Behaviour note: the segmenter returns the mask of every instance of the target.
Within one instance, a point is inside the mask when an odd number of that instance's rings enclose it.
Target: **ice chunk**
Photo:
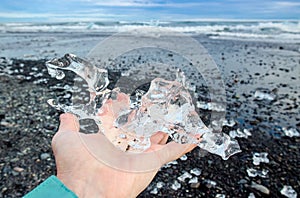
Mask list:
[[[288,129],[284,127],[282,129],[285,135],[289,137],[299,137],[300,135],[300,133],[296,130],[298,129],[292,128],[288,128]]]
[[[189,182],[189,183],[194,184],[198,183],[198,178],[196,177],[194,177],[190,179]]]
[[[57,109],[61,110],[65,112],[69,112],[74,114],[78,116],[82,119],[90,118],[96,120],[94,121],[99,122],[95,117],[96,112],[97,112],[95,99],[97,98],[96,96],[101,94],[104,95],[105,91],[104,91],[109,83],[107,70],[97,68],[92,65],[88,62],[72,54],[67,54],[63,57],[58,59],[54,59],[46,62],[46,66],[50,75],[58,79],[63,79],[65,76],[64,70],[72,71],[85,80],[87,84],[88,90],[90,94],[89,102],[87,103],[82,100],[77,100],[75,104],[69,106],[61,104],[53,99],[47,101],[49,104]],[[84,84],[80,82],[81,86]]]
[[[231,119],[227,120],[229,119],[224,119],[226,120],[223,120],[222,126],[227,126],[232,127],[236,124],[235,120]]]
[[[247,170],[248,176],[253,177],[260,176],[258,177],[266,178],[268,173],[268,170],[262,169],[264,170],[259,170],[252,168],[248,168]]]
[[[176,165],[179,163],[175,160],[173,161],[172,161],[164,165],[163,168],[168,168],[172,166],[172,165]]]
[[[224,194],[216,194],[215,198],[226,198],[226,195]]]
[[[214,187],[218,184],[216,182],[212,180],[207,179],[203,181],[207,184],[205,185],[209,188]]]
[[[175,81],[170,81],[160,78],[156,78],[152,80],[148,91],[138,90],[131,97],[127,94],[121,92],[119,88],[112,90],[106,89],[109,83],[107,70],[97,68],[86,61],[71,54],[66,54],[64,57],[46,62],[48,73],[52,76],[61,79],[65,76],[64,70],[74,71],[80,77],[86,81],[86,89],[89,93],[89,101],[75,99],[70,107],[59,103],[53,99],[48,101],[50,105],[58,109],[76,114],[81,119],[94,119],[99,128],[99,132],[101,132],[116,146],[124,151],[143,152],[151,146],[150,137],[158,131],[166,133],[176,142],[183,144],[196,144],[201,148],[215,154],[220,155],[223,159],[227,159],[234,154],[240,152],[239,146],[236,140],[232,139],[227,135],[223,133],[213,131],[204,124],[197,113],[190,94],[186,87],[185,74],[181,71],[177,71]],[[112,112],[113,126],[119,129],[112,132],[102,126],[103,118],[100,114],[104,112]],[[201,108],[214,111],[225,111],[224,105],[211,102],[200,104],[200,109]],[[83,86],[84,83],[80,81],[76,86]]]
[[[184,182],[186,178],[187,178],[191,179],[192,177],[192,175],[187,172],[184,172],[182,175],[177,178],[178,180]]]
[[[280,192],[281,194],[289,198],[297,198],[297,193],[291,186],[287,186],[285,184],[284,186]]]
[[[188,159],[186,155],[184,155],[180,157],[180,160],[185,161]]]
[[[175,179],[171,187],[171,188],[176,191],[177,190],[180,188],[181,188],[181,184],[176,180]]]
[[[243,129],[242,131],[239,127],[237,130],[233,130],[229,132],[229,136],[232,138],[237,138],[235,137],[243,138],[247,138],[252,135],[250,131],[247,129]]]
[[[46,67],[47,65],[48,72],[52,77],[56,77],[57,79],[61,79],[65,77],[63,70],[67,70],[75,72],[78,76],[82,77],[87,83],[92,92],[99,92],[105,89],[109,83],[107,70],[101,69],[97,67],[95,67],[88,62],[72,54],[67,54],[63,57],[58,59],[54,59],[50,61],[46,62]]]
[[[217,103],[209,102],[203,102],[197,101],[197,107],[201,109],[206,110],[220,112],[226,111],[226,110],[223,105]]]
[[[154,188],[149,192],[152,194],[157,194],[158,192],[158,190],[156,186],[155,188]]]
[[[254,96],[256,100],[266,100],[271,101],[275,100],[277,96],[276,95],[275,93],[271,92],[272,91],[258,89],[257,91],[256,89]]]
[[[202,171],[200,170],[202,169],[196,168],[192,168],[194,169],[190,170],[190,173],[195,175],[198,176],[200,175]]]
[[[263,152],[261,153],[254,153],[253,156],[253,163],[254,165],[258,165],[262,162],[263,163],[269,163],[269,159],[267,158],[268,154],[269,153]]]
[[[249,193],[249,194],[248,198],[255,198],[255,197],[254,193]]]
[[[252,188],[257,190],[265,194],[269,195],[270,194],[270,190],[266,187],[262,185],[252,181],[251,184],[251,186]]]
[[[156,185],[157,188],[161,188],[166,184],[163,182],[158,182]]]

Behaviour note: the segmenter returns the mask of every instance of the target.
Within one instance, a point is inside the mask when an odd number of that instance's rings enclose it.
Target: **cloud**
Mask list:
[[[193,0],[186,1],[180,0],[25,0],[21,1],[1,0],[0,19],[6,19],[11,18],[15,19],[30,18],[40,18],[57,21],[69,20],[73,17],[75,22],[77,20],[83,21],[94,20],[128,20],[141,21],[154,19],[155,20],[182,20],[189,19],[189,20],[198,19],[211,18],[220,19],[300,19],[300,2],[296,0],[253,0],[249,1],[239,0],[213,0],[215,1]]]
[[[300,7],[300,2],[285,1],[278,1],[280,2],[275,2],[273,3],[279,7],[277,8],[284,8],[282,7],[286,8],[295,7]]]
[[[108,7],[143,7],[147,8],[151,7],[176,8],[201,6],[206,5],[215,5],[220,3],[214,2],[176,2],[168,1],[140,0],[109,0],[111,1],[103,0],[81,0],[79,1],[99,6]]]
[[[47,21],[59,22],[62,21],[68,22],[71,21],[98,21],[102,20],[105,21],[127,17],[126,15],[120,14],[110,14],[104,13],[98,10],[89,11],[89,12],[85,11],[75,12],[69,14],[61,13],[36,13],[16,12],[0,12],[0,19],[6,19],[4,18],[11,19],[37,19],[35,20],[44,19],[42,20],[47,19]]]

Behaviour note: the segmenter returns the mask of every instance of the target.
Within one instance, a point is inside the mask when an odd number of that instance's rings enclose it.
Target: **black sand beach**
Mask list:
[[[222,130],[227,133],[237,129],[248,129],[252,135],[247,138],[236,138],[240,144],[242,152],[233,156],[226,162],[219,157],[211,154],[204,154],[197,148],[187,155],[187,159],[182,158],[172,165],[161,169],[151,184],[139,197],[248,197],[251,193],[256,197],[285,197],[280,192],[285,185],[290,186],[300,195],[300,152],[300,137],[289,137],[285,135],[284,128],[291,128],[300,131],[300,43],[288,43],[253,41],[224,40],[210,39],[205,36],[195,37],[208,51],[216,62],[223,76],[226,88],[227,100],[226,118],[235,120],[236,124],[230,127],[226,125]],[[55,163],[51,147],[51,140],[58,126],[59,112],[47,105],[46,100],[52,97],[57,80],[50,78],[44,65],[45,61],[54,57],[60,57],[67,53],[73,53],[83,58],[93,46],[108,36],[104,34],[62,33],[0,33],[0,186],[0,197],[20,197],[28,192],[51,175],[56,175]],[[266,90],[277,96],[275,100],[255,100],[254,94],[257,89]],[[253,164],[253,153],[268,152],[269,163]],[[267,175],[253,177],[249,176],[246,170],[251,168],[268,171]],[[187,171],[193,178],[197,178],[196,182],[189,183],[192,178],[187,178],[182,181],[176,179]],[[200,175],[190,172],[194,167],[202,171]]]

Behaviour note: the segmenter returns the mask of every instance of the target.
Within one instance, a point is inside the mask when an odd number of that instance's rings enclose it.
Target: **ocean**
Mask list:
[[[172,21],[166,22],[160,21],[138,22],[115,21],[117,22],[75,22],[53,23],[0,23],[0,33],[22,33],[45,32],[80,32],[84,33],[95,32],[112,33],[124,31],[129,31],[141,27],[153,26],[168,30],[181,32],[190,35],[198,35],[203,34],[208,36],[212,39],[223,39],[242,40],[257,41],[299,43],[300,41],[300,21]]]

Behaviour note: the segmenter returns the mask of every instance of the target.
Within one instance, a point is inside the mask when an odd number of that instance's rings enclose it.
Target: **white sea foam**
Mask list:
[[[119,22],[86,22],[54,23],[4,23],[0,24],[0,32],[75,32],[99,32],[110,33],[128,31],[141,27],[148,26],[153,26],[172,31],[176,31],[193,35],[205,34],[210,36],[210,38],[217,39],[234,39],[251,40],[286,41],[291,42],[296,41],[300,41],[300,21],[239,21],[221,21],[217,22],[193,21],[185,21],[161,22],[157,21],[153,22],[130,22],[123,21]]]

